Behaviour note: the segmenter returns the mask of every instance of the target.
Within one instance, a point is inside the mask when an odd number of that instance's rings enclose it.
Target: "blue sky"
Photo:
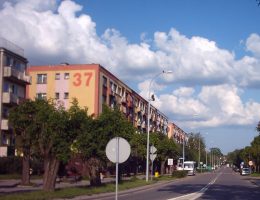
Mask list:
[[[224,153],[249,145],[256,133],[255,128],[260,118],[260,28],[259,24],[260,14],[260,8],[255,0],[144,0],[69,0],[65,1],[43,0],[0,0],[0,24],[4,27],[0,31],[0,35],[25,49],[25,54],[32,65],[55,64],[62,62],[75,63],[99,63],[116,75],[147,99],[149,84],[152,78],[163,70],[172,70],[174,74],[162,75],[153,82],[151,92],[155,94],[156,100],[153,105],[157,107],[186,132],[200,132],[205,138],[208,148],[215,146],[221,148]]]

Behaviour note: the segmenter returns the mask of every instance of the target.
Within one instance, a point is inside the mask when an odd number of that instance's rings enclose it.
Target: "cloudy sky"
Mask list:
[[[173,74],[164,74],[155,79],[150,89],[155,94],[156,100],[153,104],[163,112],[173,121],[186,132],[199,132],[204,136],[208,148],[215,146],[220,147],[224,153],[249,145],[256,133],[255,128],[260,119],[260,28],[259,24],[260,10],[256,0],[200,0],[194,1],[184,0],[66,0],[0,0],[0,36],[9,40],[23,48],[31,65],[55,64],[66,62],[73,64],[88,63],[99,63],[117,76],[147,99],[151,79],[164,70],[171,70]]]

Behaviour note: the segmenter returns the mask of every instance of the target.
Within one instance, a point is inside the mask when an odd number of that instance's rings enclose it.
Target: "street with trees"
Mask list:
[[[247,166],[249,165],[249,161],[252,161],[252,168],[255,172],[260,173],[260,122],[259,122],[256,127],[256,131],[258,131],[258,135],[254,137],[254,138],[251,143],[250,146],[246,146],[246,147],[241,149],[237,149],[232,152],[228,153],[227,157],[229,162],[234,165],[240,168],[240,164],[243,163]]]
[[[100,173],[109,169],[113,169],[114,165],[105,157],[105,148],[110,139],[114,137],[122,137],[129,141],[131,148],[131,154],[128,160],[121,165],[121,172],[128,173],[137,173],[144,172],[146,156],[146,143],[147,138],[145,134],[136,129],[120,110],[116,105],[113,109],[103,104],[103,112],[98,116],[89,115],[87,108],[80,107],[78,101],[74,98],[67,110],[55,100],[37,99],[33,100],[27,100],[15,107],[10,112],[9,119],[16,137],[16,149],[22,154],[23,161],[22,184],[30,184],[30,161],[37,158],[43,162],[43,190],[48,191],[52,191],[55,189],[56,181],[60,167],[67,163],[74,157],[80,158],[83,168],[89,178],[91,186],[97,186],[101,184]],[[150,144],[156,146],[157,150],[157,157],[155,161],[155,166],[163,175],[166,171],[167,162],[168,158],[172,158],[176,161],[182,155],[181,150],[181,145],[176,143],[174,139],[161,132],[151,132],[151,137]],[[198,138],[201,143],[201,149],[205,148],[204,140],[200,135],[190,134],[188,144],[189,150],[186,158],[196,160],[198,155],[193,153],[198,151]]]
[[[51,191],[55,189],[56,179],[60,166],[65,164],[74,157],[81,158],[83,169],[88,176],[92,186],[97,186],[101,184],[100,173],[109,169],[113,169],[114,165],[106,158],[105,151],[106,146],[110,139],[117,137],[122,137],[129,141],[131,148],[131,153],[129,158],[125,163],[121,164],[121,172],[127,173],[137,173],[144,172],[145,168],[147,135],[136,129],[133,125],[120,110],[116,105],[113,109],[105,105],[102,108],[102,112],[99,116],[89,115],[87,107],[81,108],[76,98],[72,100],[70,108],[66,110],[64,107],[54,100],[38,99],[33,100],[26,100],[11,110],[9,119],[16,137],[16,149],[20,151],[23,156],[23,169],[22,184],[30,184],[30,160],[37,156],[37,159],[43,160],[43,189],[46,191]],[[174,138],[168,138],[167,134],[160,132],[150,132],[150,145],[154,145],[157,149],[157,156],[154,162],[154,169],[157,169],[162,174],[166,173],[167,161],[170,157],[177,162],[178,158],[182,155],[182,144],[177,144]],[[197,161],[199,157],[199,147],[202,153],[205,149],[205,142],[203,137],[198,133],[190,133],[188,136],[188,141],[185,146],[186,156],[186,160],[192,160]],[[215,155],[221,155],[220,150],[215,149]],[[205,155],[201,153],[201,160],[204,160]]]

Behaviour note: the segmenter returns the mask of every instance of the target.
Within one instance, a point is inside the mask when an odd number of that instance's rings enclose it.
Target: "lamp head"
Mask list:
[[[168,74],[173,73],[173,71],[169,70],[165,71],[164,69],[162,72]]]
[[[151,96],[151,100],[154,101],[155,101],[155,98],[153,93]]]

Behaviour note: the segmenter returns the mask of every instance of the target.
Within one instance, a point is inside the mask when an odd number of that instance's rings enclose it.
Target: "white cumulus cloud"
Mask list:
[[[192,88],[180,88],[172,92],[172,94],[160,95],[159,99],[160,103],[156,105],[174,119],[175,118],[181,124],[186,127],[196,126],[207,127],[225,126],[236,125],[247,125],[257,123],[260,118],[260,114],[259,111],[260,107],[260,103],[250,101],[243,103],[240,96],[243,92],[243,91],[234,85],[222,84],[224,85],[210,86],[203,86],[197,96]]]
[[[241,97],[243,89],[252,88],[260,88],[260,34],[252,33],[245,41],[245,47],[249,54],[237,60],[232,51],[220,48],[216,42],[203,37],[195,36],[189,38],[174,28],[170,28],[169,32],[156,31],[152,38],[147,38],[145,33],[140,33],[141,43],[129,43],[128,39],[117,30],[109,27],[100,35],[97,34],[96,25],[91,16],[83,12],[83,6],[71,0],[60,1],[56,0],[9,0],[0,2],[0,36],[5,38],[25,49],[25,54],[31,63],[36,65],[49,64],[57,64],[61,62],[66,62],[74,64],[81,63],[99,63],[123,80],[139,82],[138,87],[143,97],[148,97],[149,84],[152,78],[163,70],[172,70],[173,74],[160,77],[160,81],[154,81],[150,89],[152,93],[157,93],[156,100],[153,104],[169,115],[171,119],[191,118],[195,114],[199,114],[198,121],[201,125],[208,126],[255,123],[260,117],[257,111],[260,107],[258,102],[253,101],[243,102]],[[171,93],[165,94],[165,88],[172,88],[177,85],[183,85]],[[167,87],[162,84],[166,81]]]
[[[247,38],[246,42],[246,46],[247,50],[252,52],[255,55],[259,57],[260,57],[260,36],[258,34],[254,33],[252,34]]]

